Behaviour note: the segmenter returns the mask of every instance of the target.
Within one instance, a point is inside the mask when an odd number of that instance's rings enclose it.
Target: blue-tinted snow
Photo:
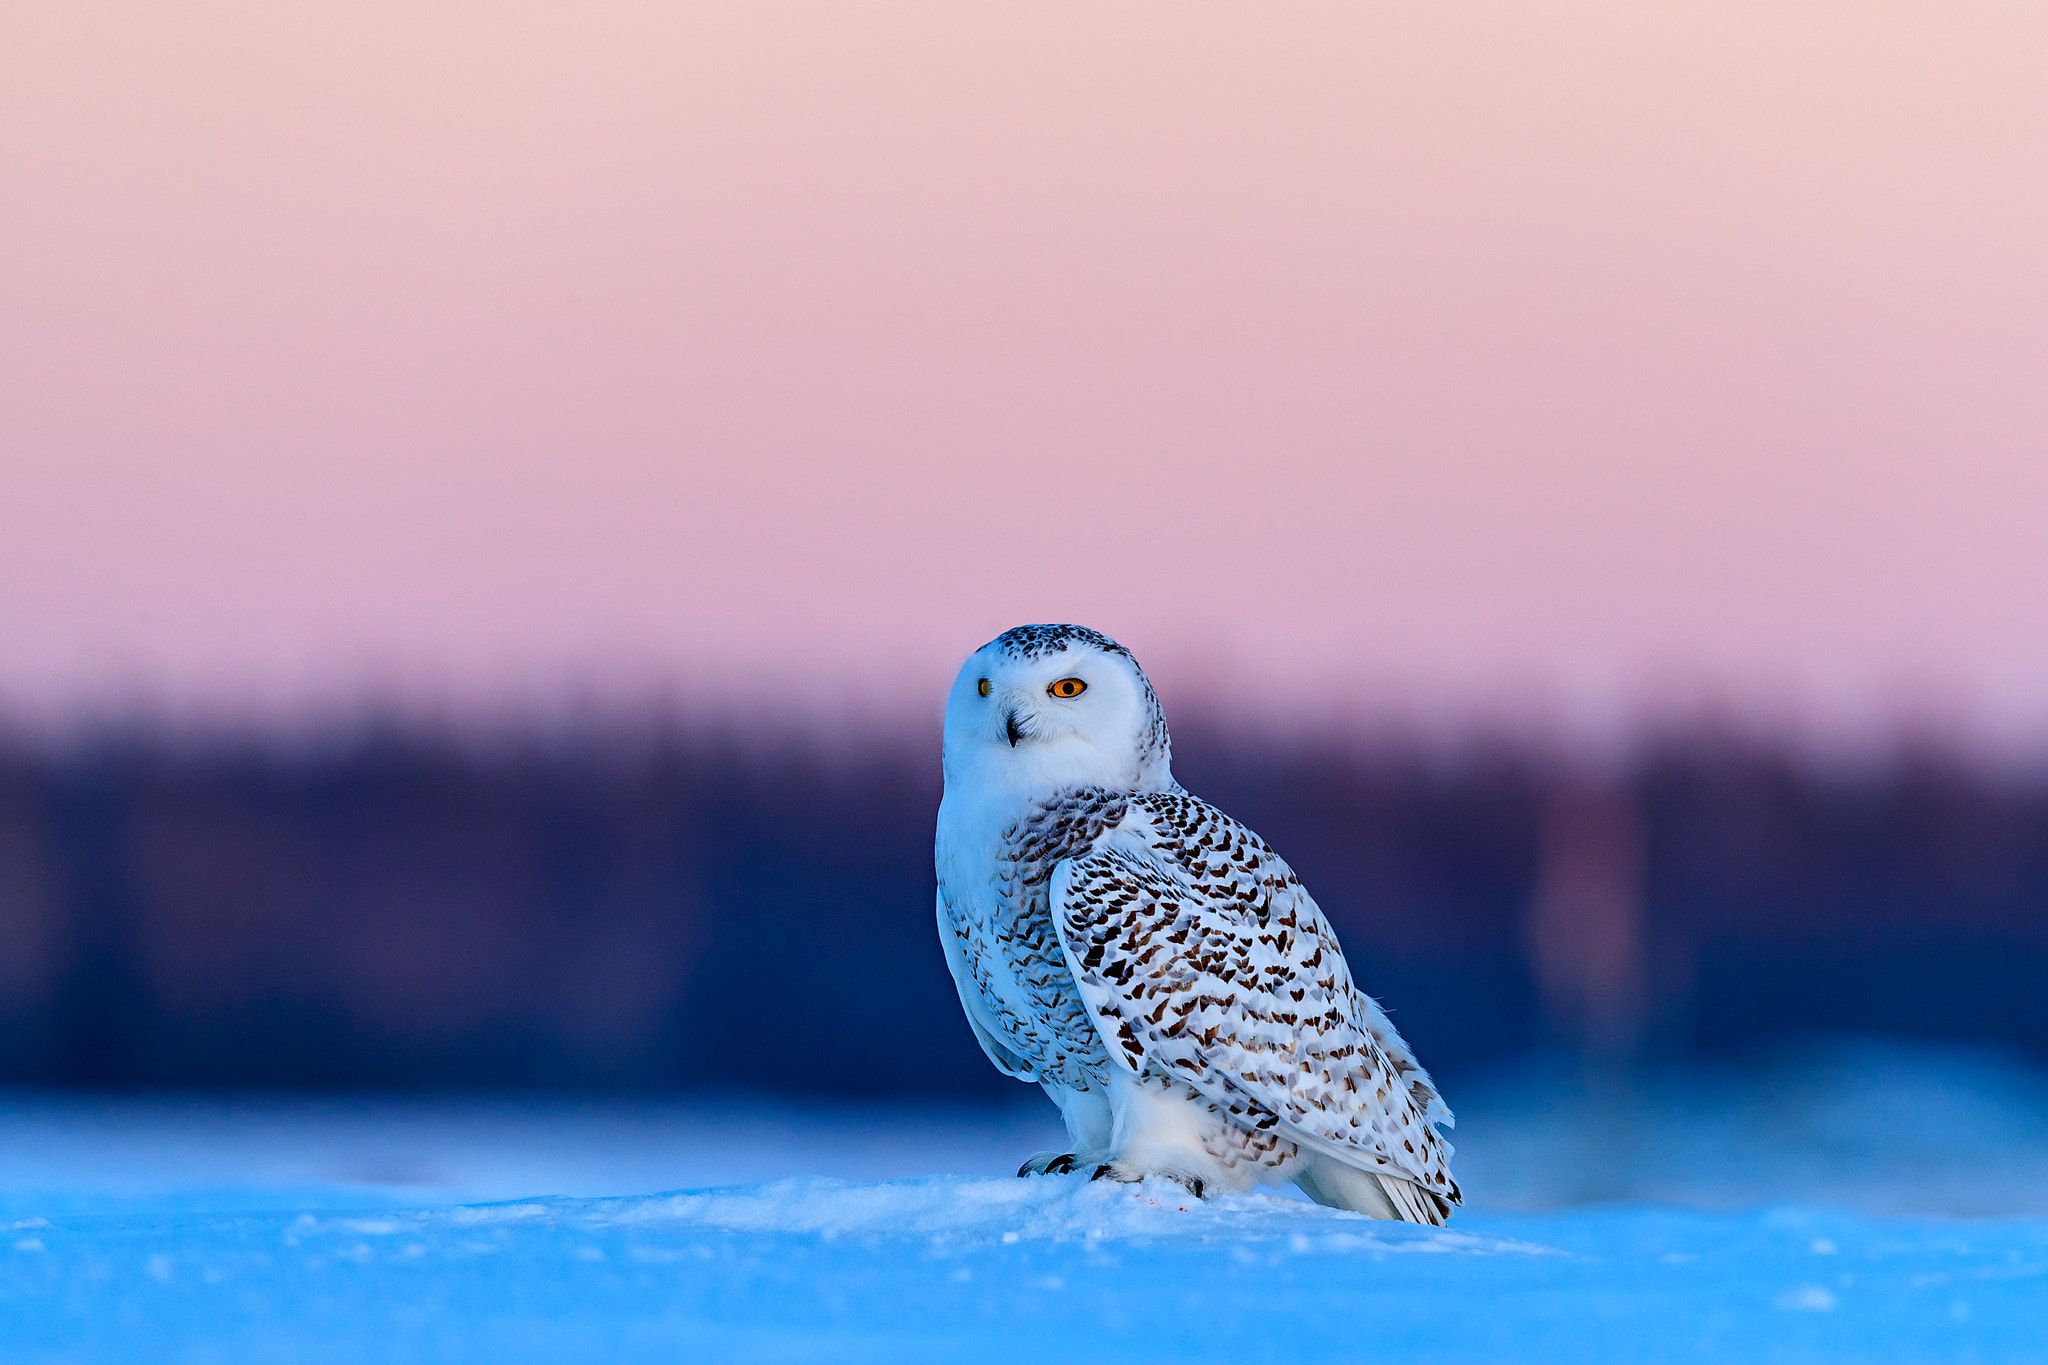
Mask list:
[[[1315,1360],[2026,1361],[2048,1359],[2048,1091],[2037,1072],[1987,1055],[1858,1045],[1822,1049],[1769,1068],[1665,1076],[1624,1091],[1539,1067],[1460,1088],[1460,1167],[1473,1203],[1447,1231],[1385,1225],[1277,1197],[1190,1199],[1177,1187],[1008,1178],[1018,1156],[1055,1139],[1048,1112],[720,1104],[99,1102],[15,1097],[0,1118],[0,1360],[675,1360]]]

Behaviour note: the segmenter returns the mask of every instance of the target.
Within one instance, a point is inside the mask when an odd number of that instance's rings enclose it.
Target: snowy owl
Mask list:
[[[1181,788],[1171,775],[1169,736],[1154,689],[1131,653],[1101,633],[1073,625],[1028,625],[1009,630],[967,658],[948,697],[943,740],[944,792],[936,832],[937,919],[944,950],[972,1031],[1000,1071],[1041,1085],[1063,1112],[1072,1150],[1033,1156],[1018,1174],[1080,1172],[1127,1181],[1164,1175],[1196,1192],[1292,1183],[1317,1202],[1384,1218],[1442,1225],[1461,1195],[1449,1172],[1451,1111],[1378,1004],[1354,986],[1332,929],[1294,872],[1256,833]]]

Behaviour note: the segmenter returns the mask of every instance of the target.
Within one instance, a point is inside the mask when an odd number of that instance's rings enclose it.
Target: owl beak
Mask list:
[[[1005,710],[1006,734],[1010,747],[1014,748],[1025,734],[1019,727],[1016,708],[1012,707]]]

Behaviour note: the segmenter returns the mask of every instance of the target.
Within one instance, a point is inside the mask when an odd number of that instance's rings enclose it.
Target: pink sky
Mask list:
[[[59,722],[131,706],[298,722],[375,699],[487,715],[676,686],[692,703],[927,715],[964,652],[1019,620],[1086,620],[1133,645],[1172,698],[1206,695],[1256,720],[1373,710],[1451,727],[1501,715],[1610,733],[1644,714],[1712,702],[1771,724],[1852,736],[1932,715],[1994,742],[2048,743],[2048,17],[2040,3],[1583,0],[1560,4],[821,3],[48,5],[0,1],[0,705]]]

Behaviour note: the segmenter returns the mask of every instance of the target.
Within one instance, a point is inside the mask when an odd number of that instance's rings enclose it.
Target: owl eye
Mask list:
[[[990,695],[991,689],[990,681],[986,678],[983,678],[978,681],[977,687],[978,695],[985,698]]]
[[[1051,683],[1048,688],[1048,692],[1055,697],[1070,699],[1078,696],[1086,690],[1086,683],[1078,678],[1069,677]]]

